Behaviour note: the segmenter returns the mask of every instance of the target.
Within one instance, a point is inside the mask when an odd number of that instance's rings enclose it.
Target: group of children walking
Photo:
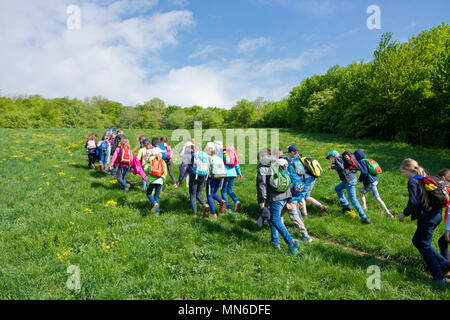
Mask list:
[[[126,176],[130,169],[143,178],[143,187],[152,206],[151,212],[159,215],[160,209],[159,196],[169,174],[175,188],[179,187],[186,177],[193,218],[198,216],[197,201],[201,204],[204,217],[211,215],[217,219],[219,214],[230,208],[229,196],[234,204],[233,211],[240,212],[242,205],[233,190],[235,180],[243,177],[241,171],[238,154],[232,145],[224,147],[222,141],[208,142],[204,151],[197,149],[194,139],[189,140],[184,146],[180,154],[182,161],[179,167],[179,178],[175,179],[172,168],[172,150],[166,137],[149,139],[141,135],[135,148],[131,150],[130,143],[121,130],[112,127],[104,133],[101,141],[97,143],[98,137],[94,134],[87,135],[86,147],[90,168],[95,168],[95,160],[99,159],[99,169],[117,176],[117,180],[124,191],[128,193],[130,186],[126,181]],[[296,145],[289,145],[285,153],[280,149],[271,150],[264,148],[258,154],[258,160],[256,184],[258,205],[262,211],[257,223],[260,228],[266,220],[271,230],[271,245],[280,250],[279,234],[293,255],[297,255],[300,241],[311,242],[311,238],[304,223],[304,218],[308,217],[307,203],[315,206],[320,217],[327,212],[328,208],[310,195],[316,182],[322,173],[322,169],[318,161],[300,154]],[[450,253],[448,246],[450,239],[450,222],[447,218],[450,200],[450,169],[443,169],[435,177],[428,177],[426,172],[414,159],[405,159],[399,169],[408,180],[409,202],[403,213],[399,218],[401,222],[408,216],[418,221],[413,243],[424,259],[435,283],[444,284],[446,279],[450,277]],[[341,182],[333,188],[341,204],[343,213],[351,211],[353,206],[360,218],[361,224],[371,224],[370,218],[366,215],[367,205],[365,195],[370,191],[388,218],[395,218],[380,196],[377,187],[382,170],[375,160],[367,158],[361,149],[352,152],[346,151],[341,154],[337,151],[330,151],[326,157],[330,162],[329,170],[335,170]],[[440,254],[432,246],[433,232],[442,220],[442,207],[446,207],[445,220],[445,232],[439,239]],[[299,240],[293,238],[284,224],[282,214],[286,211],[294,227],[302,234]],[[356,188],[358,181],[364,185],[359,191],[360,204],[356,192]],[[206,188],[206,201],[202,194],[202,190]],[[344,190],[346,190],[349,200],[345,197]],[[360,171],[359,179],[356,175]]]
[[[142,179],[142,187],[152,205],[151,212],[159,215],[160,209],[159,195],[169,175],[172,180],[174,188],[178,188],[187,176],[192,212],[193,217],[197,217],[197,200],[202,205],[203,215],[209,217],[210,211],[214,218],[218,218],[215,202],[219,203],[219,212],[221,213],[230,208],[228,195],[234,203],[234,211],[240,212],[241,204],[233,190],[235,178],[242,179],[237,152],[232,145],[224,147],[221,141],[209,142],[206,147],[204,152],[196,148],[194,138],[186,143],[180,155],[182,159],[179,177],[177,181],[173,173],[172,159],[173,153],[166,137],[159,138],[155,137],[150,140],[144,136],[139,136],[137,146],[132,150],[129,141],[122,130],[111,127],[105,131],[102,140],[98,142],[98,136],[94,133],[84,136],[87,140],[85,147],[89,162],[89,168],[95,169],[95,162],[99,160],[99,169],[117,176],[117,181],[125,192],[129,192],[130,184],[125,180],[130,169],[134,175],[140,175]],[[207,201],[202,196],[202,191],[206,188]],[[220,196],[217,194],[221,189]]]

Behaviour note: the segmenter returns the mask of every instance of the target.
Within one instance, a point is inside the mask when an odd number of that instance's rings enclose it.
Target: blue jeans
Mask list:
[[[207,181],[206,190],[207,200],[210,207],[210,209],[213,214],[216,213],[214,201],[215,200],[220,203],[221,199],[219,195],[217,195],[217,193],[220,188],[222,183],[222,179],[215,179],[209,178]]]
[[[119,164],[117,171],[117,180],[121,185],[123,190],[125,190],[127,185],[126,180],[126,176],[128,172],[129,168],[128,166],[120,166]]]
[[[351,203],[353,206],[357,211],[361,219],[363,219],[367,218],[357,198],[356,193],[356,189],[357,181],[358,180],[354,179],[346,183],[343,182],[338,185],[335,187],[335,191],[337,194],[339,198],[339,200],[342,206],[347,206],[348,202],[343,192],[344,189],[346,189]]]
[[[228,178],[224,178],[223,185],[221,191],[222,198],[226,201],[226,208],[229,209],[229,205],[228,201],[227,194],[231,197],[234,203],[236,203],[239,201],[232,189],[233,189],[234,182],[236,178],[237,177],[226,177]]]
[[[377,187],[378,181],[374,181],[376,182],[370,183],[367,187],[363,187],[358,191],[361,193],[365,194],[371,191],[374,198],[375,199],[376,199],[380,198],[379,193]]]
[[[158,206],[156,210],[156,213],[159,214],[160,210],[159,195],[161,191],[162,187],[162,185],[160,184],[150,184],[147,189],[147,196],[150,201],[153,205],[158,202]],[[154,196],[152,196],[153,190],[155,190],[155,192]]]
[[[417,248],[420,253],[425,261],[432,275],[434,280],[440,280],[444,279],[443,271],[442,271],[441,267],[445,265],[448,261],[439,253],[432,247],[432,239],[433,233],[436,228],[440,223],[442,219],[441,213],[430,216],[422,217],[418,219],[417,225],[417,229],[413,237],[412,241],[413,245]]]
[[[101,151],[100,156],[100,158],[99,163],[104,165],[105,166],[105,170],[106,170],[106,166],[109,164],[109,160],[108,153],[107,151]]]
[[[294,240],[286,228],[281,221],[281,212],[283,208],[286,204],[288,200],[279,200],[281,201],[276,201],[269,204],[269,208],[271,216],[268,222],[270,227],[271,233],[271,243],[274,247],[279,245],[279,240],[278,233],[280,233],[286,243],[289,244]]]
[[[310,197],[311,192],[315,184],[316,180],[316,179],[312,177],[309,177],[305,179],[305,188],[303,194],[303,195],[305,199]]]

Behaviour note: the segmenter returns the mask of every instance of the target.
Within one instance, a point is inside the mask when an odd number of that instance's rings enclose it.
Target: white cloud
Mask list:
[[[68,30],[66,26],[66,8],[73,0],[49,0],[43,1],[23,1],[0,2],[0,37],[2,44],[0,55],[0,88],[3,94],[39,94],[48,98],[68,96],[81,98],[99,95],[130,105],[141,103],[155,97],[160,97],[168,103],[183,106],[195,105],[229,107],[242,98],[253,99],[259,96],[274,100],[284,97],[299,80],[298,72],[307,64],[326,55],[329,47],[321,47],[286,57],[254,59],[235,59],[223,57],[210,60],[200,64],[171,67],[161,53],[165,47],[180,45],[179,33],[194,26],[195,22],[192,12],[185,10],[175,10],[167,12],[141,13],[154,7],[158,1],[131,0],[141,11],[137,16],[134,9],[127,6],[125,0],[95,2],[87,0],[80,2],[82,21],[80,30]],[[243,50],[256,50],[271,40],[266,38],[258,38],[239,43]],[[205,45],[192,54],[191,58],[206,58],[218,48],[210,45]]]
[[[246,38],[240,41],[238,45],[238,51],[245,54],[249,54],[255,51],[255,50],[269,46],[271,42],[270,38],[261,37],[259,38]]]

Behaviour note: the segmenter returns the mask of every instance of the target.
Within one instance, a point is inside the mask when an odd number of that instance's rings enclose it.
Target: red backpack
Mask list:
[[[122,146],[120,149],[120,156],[119,160],[120,164],[125,165],[127,165],[131,164],[132,158],[132,154],[129,146]]]
[[[355,171],[360,170],[359,165],[359,164],[352,153],[348,151],[344,151],[342,155],[342,157],[344,161],[345,167],[352,171],[357,172]]]

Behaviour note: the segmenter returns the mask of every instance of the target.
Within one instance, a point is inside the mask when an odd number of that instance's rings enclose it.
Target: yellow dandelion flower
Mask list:
[[[59,176],[63,176],[66,174],[63,172],[59,172],[58,174]]]
[[[44,189],[41,187],[37,190],[42,191]]]
[[[71,221],[70,222],[69,221],[70,225],[74,225],[75,223]]]
[[[31,158],[27,157],[24,159],[29,162],[33,161],[32,160]]]
[[[110,246],[108,245],[104,247],[107,249],[110,249]]]
[[[25,180],[31,179],[28,177],[24,177],[24,181]]]

